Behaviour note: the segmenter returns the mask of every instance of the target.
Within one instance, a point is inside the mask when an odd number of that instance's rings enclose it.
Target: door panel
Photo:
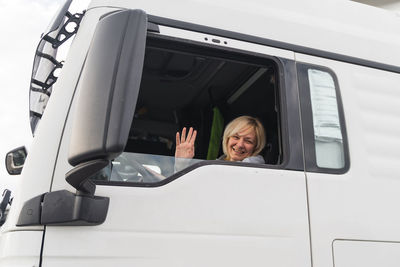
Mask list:
[[[21,266],[39,266],[40,258],[40,253],[43,235],[43,231],[12,231],[8,232],[5,232],[0,235],[0,266],[6,266],[10,267]]]
[[[207,165],[196,169],[163,186],[150,188],[138,187],[98,186],[96,195],[110,197],[110,205],[106,223],[96,227],[47,227],[43,258],[46,266],[84,266],[96,264],[96,266],[135,266],[241,266],[245,265],[260,266],[310,266],[310,253],[305,180],[304,173],[300,172],[236,166]]]
[[[352,64],[304,55],[296,53],[296,59],[300,62],[328,68],[337,76],[338,83],[342,100],[349,147],[349,168],[346,172],[341,174],[314,172],[307,166],[307,181],[310,215],[310,223],[312,227],[312,240],[313,260],[314,266],[364,266],[385,258],[385,262],[380,262],[380,266],[390,266],[394,249],[399,249],[391,244],[400,242],[400,217],[398,212],[394,212],[400,202],[399,188],[400,184],[397,168],[400,157],[400,143],[397,138],[400,131],[400,123],[398,99],[398,85],[400,81],[400,74],[359,66]],[[361,242],[339,242],[338,240],[353,240]],[[379,256],[382,252],[387,253],[387,257]],[[305,146],[305,151],[311,148]],[[363,259],[359,258],[362,254]]]
[[[284,164],[269,170],[266,165],[230,165],[224,164],[199,165],[168,183],[155,187],[135,187],[127,182],[123,186],[111,185],[97,185],[95,196],[109,197],[110,204],[106,221],[99,226],[47,226],[43,248],[42,266],[203,266],[311,266],[307,197],[304,171],[279,170],[277,167],[296,169],[303,169],[300,134],[300,127],[295,77],[294,61],[283,60],[280,74],[287,75],[287,79],[282,79],[282,95],[286,95],[287,102],[280,98],[282,109],[282,133],[288,141],[284,146]],[[70,114],[67,121],[57,160],[51,191],[66,189],[75,191],[65,180],[65,174],[72,169],[68,159],[73,120],[78,98],[73,100]],[[78,116],[87,116],[84,112]]]

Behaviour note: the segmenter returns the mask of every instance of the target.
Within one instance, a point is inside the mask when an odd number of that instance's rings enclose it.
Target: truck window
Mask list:
[[[333,72],[329,69],[323,67],[310,65],[299,63],[298,67],[300,91],[302,106],[303,125],[305,142],[306,164],[306,169],[309,171],[335,173],[341,173],[347,170],[349,164],[348,153],[343,111],[342,110],[341,101],[337,79]]]
[[[262,123],[266,131],[267,144],[262,154],[267,165],[278,165],[282,163],[281,129],[280,120],[280,69],[278,59],[253,53],[201,44],[176,38],[162,37],[148,34],[146,43],[145,58],[140,89],[128,140],[124,152],[112,162],[111,178],[99,178],[117,182],[148,183],[157,182],[176,174],[174,157],[176,133],[184,128],[193,127],[198,131],[195,146],[195,158],[187,160],[187,166],[208,160],[217,160],[222,154],[222,132],[227,123],[240,115],[248,115],[258,118]],[[215,134],[215,128],[223,129]]]
[[[316,163],[318,167],[331,168],[344,168],[344,155],[343,140],[339,118],[334,81],[331,75],[327,72],[314,69],[308,69],[308,76],[311,99],[315,147],[316,155]]]

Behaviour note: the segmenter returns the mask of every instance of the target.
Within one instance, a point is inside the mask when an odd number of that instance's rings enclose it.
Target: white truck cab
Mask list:
[[[199,1],[193,0],[151,1],[95,0],[80,15],[67,12],[71,1],[65,1],[39,44],[34,63],[30,99],[31,125],[34,138],[22,170],[22,176],[4,224],[0,228],[0,266],[302,266],[307,267],[400,266],[400,217],[397,207],[400,202],[400,179],[398,168],[400,160],[400,56],[399,19],[395,14],[349,1],[277,1]],[[262,152],[266,164],[220,161],[222,129],[233,119],[243,114],[259,118],[266,130],[267,145]],[[175,134],[184,127],[194,127],[197,131],[195,158],[186,162],[186,168],[177,171],[175,167]],[[75,34],[64,65],[55,60],[57,47]],[[57,79],[53,70],[63,67]]]

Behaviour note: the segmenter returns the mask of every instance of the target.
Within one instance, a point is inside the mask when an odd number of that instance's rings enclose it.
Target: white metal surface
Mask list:
[[[18,231],[12,232],[4,233],[0,235],[0,266],[5,267],[35,266],[39,266],[40,253],[42,241],[43,231]]]
[[[160,26],[160,34],[162,35],[191,40],[200,43],[223,47],[228,48],[239,49],[249,51],[256,53],[267,55],[273,55],[278,57],[290,59],[294,59],[294,53],[291,51],[256,44],[223,37],[217,35],[213,35],[206,33],[202,33],[170,27]],[[219,42],[214,41],[218,40]]]
[[[333,244],[333,250],[335,267],[351,267],[355,266],[372,267],[378,266],[387,267],[396,267],[400,266],[400,243],[390,242],[376,242],[366,241],[344,240],[336,240]]]
[[[330,68],[337,76],[343,102],[350,153],[350,170],[343,175],[307,173],[307,179],[309,198],[311,234],[314,266],[333,266],[332,243],[335,239],[348,239],[378,241],[400,241],[400,215],[397,211],[397,203],[400,203],[400,177],[397,170],[400,159],[400,108],[398,104],[400,100],[400,74],[390,73],[378,70],[302,55],[296,54],[296,60],[323,66]]]
[[[156,188],[124,187],[120,186],[97,186],[96,195],[110,197],[110,206],[106,222],[98,227],[47,227],[46,231],[43,260],[45,266],[86,266],[90,265],[103,266],[242,266],[311,266],[305,183],[304,172],[212,165],[199,168],[163,186]]]
[[[270,0],[253,0],[249,1],[231,0],[172,0],[168,1],[128,0],[95,0],[90,4],[91,8],[102,6],[119,6],[134,9],[142,9],[149,14],[240,33],[298,45],[394,65],[400,65],[400,55],[397,51],[400,45],[400,37],[398,33],[400,26],[400,18],[395,13],[354,2],[346,0],[324,0],[323,4],[318,0],[305,0],[301,1],[285,0],[278,1]]]

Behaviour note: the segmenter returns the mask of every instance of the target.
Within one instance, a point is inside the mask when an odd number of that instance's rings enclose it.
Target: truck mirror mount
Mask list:
[[[6,154],[5,162],[6,168],[9,174],[12,175],[19,175],[22,171],[27,154],[26,148],[23,146],[24,147],[19,147],[12,150]]]
[[[78,191],[73,193],[66,190],[62,190],[45,193],[28,200],[24,204],[18,219],[17,226],[51,225],[74,226],[90,226],[102,224],[105,220],[107,216],[109,204],[109,197],[94,196],[96,185],[88,178],[110,164],[108,160],[92,160],[78,165],[66,174],[66,181]]]
[[[66,181],[71,185],[81,194],[85,195],[94,196],[96,186],[89,178],[94,174],[102,169],[108,165],[109,165],[109,160],[98,159],[100,160],[94,160],[82,163],[77,166],[66,174]]]
[[[107,216],[109,203],[109,198],[105,197],[77,195],[66,190],[57,191],[46,193],[35,197],[25,202],[21,210],[17,224],[18,227],[23,226],[48,225],[71,226],[92,226],[102,224],[105,220]]]

